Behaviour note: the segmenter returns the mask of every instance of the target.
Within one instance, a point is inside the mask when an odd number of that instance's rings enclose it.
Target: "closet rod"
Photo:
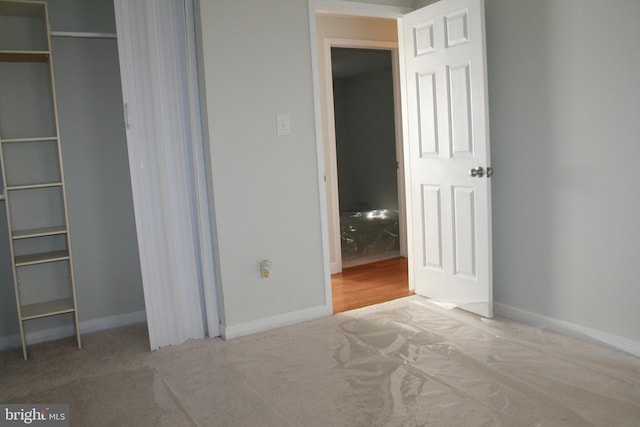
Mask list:
[[[108,39],[116,39],[117,37],[116,33],[102,33],[80,32],[51,31],[51,37],[60,37],[83,38]]]

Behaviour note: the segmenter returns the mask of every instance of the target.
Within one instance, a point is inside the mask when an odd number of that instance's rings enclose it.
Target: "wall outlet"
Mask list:
[[[263,278],[269,278],[272,265],[272,262],[269,260],[262,260],[259,265],[260,277]]]

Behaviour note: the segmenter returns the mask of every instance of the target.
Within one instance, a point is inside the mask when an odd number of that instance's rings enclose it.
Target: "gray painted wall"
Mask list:
[[[141,275],[132,200],[126,143],[122,118],[123,113],[116,40],[78,40],[65,38],[54,41],[54,53],[56,60],[56,76],[63,155],[67,185],[70,228],[73,246],[80,320],[92,319],[144,310]]]
[[[340,206],[340,211],[347,211],[377,209],[398,209],[394,111],[393,82],[390,52],[381,51],[389,55],[389,68],[374,71],[354,76],[334,79],[334,110],[336,126],[336,144]]]
[[[640,3],[633,0],[619,0],[613,4],[594,0],[531,1],[527,0],[486,0],[489,83],[493,178],[494,287],[497,302],[639,341],[640,265],[635,259],[640,251],[640,228],[637,224],[640,194],[636,189],[636,159],[640,156],[638,106],[640,95],[640,57],[635,53],[640,42]],[[324,281],[322,261],[307,8],[305,2],[273,0],[203,2],[205,65],[213,177],[226,323],[232,325],[324,304]],[[275,137],[275,113],[290,112],[293,134],[289,137]],[[267,257],[274,261],[273,277],[267,281],[257,279],[257,260]],[[125,295],[141,308],[141,290]],[[2,318],[12,308],[2,306]]]
[[[7,224],[6,212],[4,202],[0,202],[0,337],[12,335],[18,333],[17,313],[16,308],[15,296],[11,271],[10,251],[8,233],[6,224]]]
[[[130,181],[126,140],[122,117],[123,113],[117,45],[116,40],[94,40],[55,38],[53,48],[61,139],[67,184],[69,217],[74,255],[80,321],[136,312],[144,309],[144,303]],[[54,0],[49,5],[52,31],[116,32],[112,1]]]
[[[80,321],[88,320],[141,311],[144,307],[131,192],[126,144],[122,119],[123,114],[116,41],[55,38],[53,45],[54,71],[56,78],[60,128],[67,189],[70,229],[73,248]],[[116,32],[111,0],[80,1],[57,0],[49,4],[51,28],[55,31]],[[3,205],[0,217],[0,338],[19,333],[10,267],[5,211]],[[68,319],[56,317],[26,323],[29,331],[43,330],[64,324]]]
[[[640,342],[640,264],[637,260],[640,249],[640,193],[637,189],[637,160],[640,156],[640,121],[638,117],[640,94],[640,56],[637,52],[640,44],[640,2],[629,0],[606,2],[595,0],[565,0],[543,1],[517,0],[486,0],[486,10],[492,162],[496,172],[493,178],[494,295],[497,302],[635,340]]]
[[[223,325],[230,327],[271,317],[326,305],[319,196],[318,176],[311,69],[309,22],[307,4],[303,0],[200,1],[202,27],[202,43],[212,177],[220,267]],[[276,136],[276,113],[289,113],[291,118],[291,136]],[[258,262],[264,258],[272,260],[273,268],[269,279],[258,278]]]
[[[640,193],[634,190],[636,160],[640,154],[638,112],[640,57],[634,53],[640,37],[640,2],[621,0],[612,5],[593,0],[565,0],[532,2],[528,0],[486,0],[492,161],[497,173],[493,179],[493,207],[495,300],[503,304],[640,341],[639,263],[634,260],[640,249],[640,228],[637,224]],[[260,1],[203,3],[204,38],[209,54],[206,73],[212,146],[213,177],[220,236],[221,269],[228,322],[239,322],[307,307],[321,302],[322,278],[313,128],[306,6],[282,0],[270,2],[268,8]],[[257,258],[278,254],[274,269],[284,265],[292,270],[272,284],[256,280],[253,270]],[[274,137],[274,118],[277,111],[292,111],[294,135],[288,140]],[[293,207],[305,214],[305,220],[285,214]],[[305,230],[305,240],[287,232],[292,229]]]

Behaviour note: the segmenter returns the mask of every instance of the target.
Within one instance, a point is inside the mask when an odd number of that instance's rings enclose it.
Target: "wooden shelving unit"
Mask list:
[[[15,102],[17,111],[0,104],[0,165],[2,169],[3,186],[2,197],[6,207],[17,309],[24,359],[28,358],[25,322],[50,316],[71,315],[77,346],[81,348],[71,244],[59,132],[50,40],[51,35],[46,3],[37,1],[0,0],[0,13],[1,25],[27,26],[19,34],[29,34],[34,37],[10,37],[0,45],[0,67],[7,67],[1,75],[6,76],[13,72],[17,74],[15,84],[5,77],[0,84],[0,91],[12,84],[31,86],[24,76],[45,73],[49,84],[40,106],[43,110],[36,115],[31,109],[34,101],[22,103],[17,99],[5,96],[0,102]],[[49,275],[45,271],[29,272],[29,269],[41,269],[54,268],[58,273]],[[34,116],[34,124],[20,122],[30,115]],[[51,129],[44,129],[42,116],[50,115],[46,121]],[[66,271],[61,280],[59,271]],[[32,86],[41,85],[42,78]],[[7,64],[18,64],[15,69]]]

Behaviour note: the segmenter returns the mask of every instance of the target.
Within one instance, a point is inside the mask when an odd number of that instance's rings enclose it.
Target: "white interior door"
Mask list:
[[[408,146],[405,156],[408,167],[408,192],[411,204],[410,255],[410,278],[415,293],[488,317],[493,315],[492,294],[491,225],[489,148],[484,15],[484,0],[442,0],[404,16],[401,21],[400,37],[404,44],[406,89],[405,129]]]

